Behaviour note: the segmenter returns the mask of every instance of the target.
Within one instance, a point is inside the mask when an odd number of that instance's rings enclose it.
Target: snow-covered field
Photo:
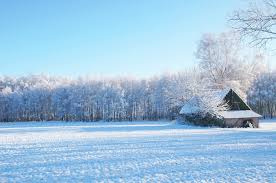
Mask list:
[[[167,122],[140,122],[118,123],[84,123],[80,122],[70,123],[59,122],[5,123],[0,123],[0,182],[255,182],[276,182],[276,121],[261,122],[261,129],[234,129],[204,128],[178,125]]]

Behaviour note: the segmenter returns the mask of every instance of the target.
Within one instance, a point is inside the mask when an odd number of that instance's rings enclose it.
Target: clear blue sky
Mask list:
[[[171,72],[180,71],[195,64],[196,60],[194,56],[197,43],[203,33],[208,32],[219,32],[227,30],[226,16],[245,3],[240,0],[198,0],[194,1],[178,0],[0,0],[0,74],[15,75],[46,73],[57,75],[102,75],[109,76],[130,74],[139,77],[145,77],[165,72]]]

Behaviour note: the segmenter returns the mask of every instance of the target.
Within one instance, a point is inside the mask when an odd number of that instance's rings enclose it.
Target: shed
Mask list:
[[[218,96],[221,102],[217,104],[219,105],[218,106],[223,103],[227,103],[229,107],[228,108],[228,109],[224,111],[220,111],[216,119],[222,119],[222,125],[220,126],[227,127],[249,127],[258,128],[259,126],[259,120],[262,116],[253,111],[249,106],[234,90],[230,89],[224,89],[226,90],[216,91],[217,98]],[[180,112],[180,114],[188,119],[191,119],[191,116],[199,116],[200,114],[200,109],[198,106],[198,98],[194,97],[186,103],[182,108]]]

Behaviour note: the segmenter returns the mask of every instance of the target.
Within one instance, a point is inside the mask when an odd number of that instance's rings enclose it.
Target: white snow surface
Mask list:
[[[0,123],[0,182],[130,182],[258,182],[276,182],[276,120],[261,121],[260,129],[239,129],[205,128],[181,125],[170,122],[124,122],[102,123],[66,122],[32,122]]]

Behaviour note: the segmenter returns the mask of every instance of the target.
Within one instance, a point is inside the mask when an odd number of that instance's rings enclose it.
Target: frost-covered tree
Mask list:
[[[255,77],[261,72],[265,69],[264,58],[262,54],[257,54],[252,56],[244,55],[245,50],[243,50],[238,34],[231,32],[226,32],[219,34],[205,34],[199,42],[197,51],[196,56],[199,60],[199,66],[201,74],[202,79],[207,81],[211,83],[213,88],[232,88],[240,94],[245,99],[245,94]]]
[[[236,80],[243,68],[239,52],[240,48],[240,44],[237,35],[231,32],[227,33],[215,34],[204,34],[198,45],[198,50],[197,48],[196,56],[199,60],[199,66],[202,72],[203,76],[210,80],[212,82],[218,85],[224,85],[225,81],[232,80]]]

